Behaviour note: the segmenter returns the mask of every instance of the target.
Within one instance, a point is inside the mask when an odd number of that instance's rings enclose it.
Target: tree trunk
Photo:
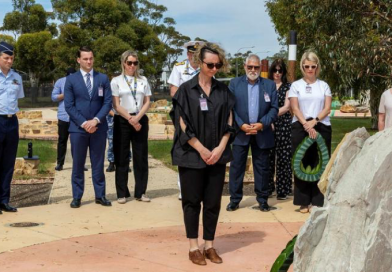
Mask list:
[[[371,89],[370,92],[370,101],[369,101],[372,118],[371,123],[372,121],[372,129],[378,130],[378,111],[381,95],[382,94],[384,90],[376,89]]]
[[[31,100],[33,104],[37,102],[38,100],[38,93],[39,81],[38,79],[33,72],[29,71],[29,78],[31,86]]]

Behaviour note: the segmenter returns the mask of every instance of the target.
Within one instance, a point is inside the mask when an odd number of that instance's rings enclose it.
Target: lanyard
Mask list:
[[[138,108],[138,104],[136,98],[137,82],[137,77],[134,77],[134,86],[133,90],[132,88],[130,80],[129,82],[126,76],[124,75],[125,80],[129,87],[131,91],[131,93],[134,99],[136,106],[136,108]]]

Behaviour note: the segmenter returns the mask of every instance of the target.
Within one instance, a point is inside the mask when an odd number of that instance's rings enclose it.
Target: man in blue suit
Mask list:
[[[234,109],[235,119],[241,130],[236,137],[233,143],[233,155],[234,159],[231,163],[229,176],[230,202],[227,206],[227,211],[234,211],[239,208],[239,204],[243,196],[243,181],[249,149],[251,146],[254,175],[254,182],[256,197],[261,211],[269,211],[268,198],[269,162],[269,149],[274,147],[274,134],[270,125],[276,120],[279,108],[278,104],[276,86],[274,82],[260,77],[260,60],[258,56],[252,54],[247,57],[244,67],[246,72],[245,76],[238,77],[231,80],[229,87],[237,99]]]
[[[112,97],[109,80],[107,76],[93,70],[94,58],[93,51],[87,47],[81,47],[78,52],[78,56],[77,61],[80,66],[80,71],[68,76],[64,88],[64,102],[66,111],[70,117],[70,125],[69,129],[73,159],[72,179],[73,197],[71,204],[71,208],[79,208],[81,204],[81,200],[84,190],[84,168],[88,147],[90,151],[90,157],[92,168],[92,178],[95,194],[95,202],[104,206],[112,206],[105,196],[105,187],[104,164],[106,141],[106,135],[108,127],[106,117],[112,107]]]

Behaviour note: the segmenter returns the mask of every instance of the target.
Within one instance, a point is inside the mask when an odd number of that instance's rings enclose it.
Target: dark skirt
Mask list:
[[[316,206],[323,206],[324,199],[324,195],[320,191],[317,185],[319,181],[313,182],[308,182],[298,179],[294,174],[294,205],[305,206],[311,205]],[[292,154],[294,155],[295,151],[304,138],[309,135],[304,129],[301,123],[298,121],[292,124]],[[305,168],[309,165],[313,168],[317,165],[319,160],[318,157],[317,145],[315,142],[306,152],[304,157],[302,161]],[[315,130],[323,136],[329,152],[329,155],[331,155],[331,146],[332,130],[331,126],[324,125],[320,122],[315,126]]]

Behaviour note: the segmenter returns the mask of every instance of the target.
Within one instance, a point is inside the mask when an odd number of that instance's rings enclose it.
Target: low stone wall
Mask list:
[[[24,158],[18,157],[20,158],[16,158],[14,171],[14,175],[34,175],[38,174],[38,168],[40,161],[41,160],[25,160]]]
[[[19,138],[32,139],[58,140],[57,127],[58,119],[47,119],[43,120],[42,111],[21,111],[17,113],[19,121]]]

